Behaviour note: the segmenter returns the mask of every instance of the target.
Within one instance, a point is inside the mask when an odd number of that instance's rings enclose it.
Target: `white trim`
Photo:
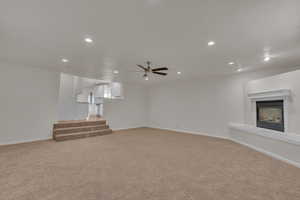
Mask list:
[[[133,127],[119,128],[113,128],[109,127],[113,130],[111,131],[120,131],[133,129],[142,128],[146,128],[146,126],[135,126],[137,127]]]
[[[148,127],[151,128],[165,130],[173,131],[181,133],[184,133],[198,135],[206,136],[220,139],[224,139],[238,143],[247,147],[255,150],[266,155],[281,161],[285,162],[294,166],[300,168],[300,163],[287,159],[279,155],[262,149],[239,141],[230,137],[229,137],[210,135],[206,133],[201,133],[197,132],[189,131],[175,129],[165,128],[155,127],[151,126],[153,127]]]
[[[231,138],[230,140],[232,140],[232,141],[240,144],[255,150],[266,155],[278,160],[285,162],[294,166],[300,168],[300,163],[287,159],[279,155],[265,150],[261,148],[256,147],[252,145],[239,141],[235,139]]]
[[[192,131],[182,130],[178,129],[164,128],[154,126],[150,126],[147,128],[151,128],[165,130],[172,131],[182,133],[191,134],[196,135],[207,136],[220,139],[229,139],[229,137],[220,136],[216,135],[213,135],[205,133]]]
[[[284,133],[272,130],[260,128],[253,126],[244,124],[230,123],[229,126],[232,129],[238,130],[243,132],[247,134],[254,134],[260,136],[261,136],[275,140],[277,140],[282,141],[287,143],[296,145],[300,145],[300,135],[298,136],[297,134],[291,133]],[[299,137],[299,139],[296,139],[296,137]]]
[[[28,139],[16,141],[1,143],[0,142],[0,146],[9,145],[19,144],[26,143],[35,142],[42,141],[51,140],[53,139],[52,136],[48,136],[50,137],[41,138],[33,139]],[[111,129],[114,131],[128,130],[130,129],[143,128],[143,126],[138,126],[136,127],[129,127],[125,128]]]
[[[248,96],[251,100],[255,100],[256,101],[270,99],[268,98],[282,99],[286,97],[290,97],[291,95],[291,90],[289,89],[279,89],[277,90],[273,90],[258,92],[253,93],[249,93]]]
[[[28,143],[42,141],[51,140],[53,139],[52,136],[50,137],[41,138],[35,139],[28,139],[16,141],[3,143],[0,143],[0,146],[9,145],[20,144],[24,143]]]
[[[238,143],[247,147],[255,150],[269,156],[281,161],[288,163],[296,167],[300,168],[300,163],[293,161],[290,160],[271,152],[265,150],[246,143],[237,140],[230,137],[218,136],[214,135],[210,135],[206,133],[202,133],[191,131],[182,130],[176,129],[164,128],[151,126],[149,127],[144,127],[147,128],[151,128],[163,130],[175,131],[175,132],[191,134],[195,135],[206,136],[214,138],[230,140],[234,142]],[[33,140],[27,140],[17,141],[6,143],[1,143],[0,146],[4,145],[8,145],[33,142],[41,141],[50,140],[53,138],[51,137],[47,137],[45,138],[41,138]],[[289,143],[292,142],[289,140],[283,140],[276,137],[259,133],[255,132],[253,133],[261,136],[268,137],[278,140],[278,139]],[[128,129],[145,128],[143,127],[140,126],[136,127],[112,129],[114,130],[112,131],[130,130]],[[230,127],[235,129],[240,130],[247,132],[250,130],[246,131],[245,130],[245,129],[235,126],[239,124],[235,124],[231,123]],[[298,146],[300,143],[296,142]],[[266,131],[272,131],[270,130],[263,130]],[[294,145],[295,141],[292,141]],[[261,128],[258,128],[254,127],[254,128],[259,129]],[[273,131],[271,132],[275,132],[277,131]]]

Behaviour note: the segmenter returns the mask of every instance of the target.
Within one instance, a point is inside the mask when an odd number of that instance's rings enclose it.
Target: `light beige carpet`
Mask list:
[[[229,141],[207,137],[150,129],[134,129],[136,130],[122,131],[111,135],[61,142],[48,141],[0,147],[0,200],[7,200],[129,200],[235,200],[300,200],[300,169],[276,160],[238,144]]]

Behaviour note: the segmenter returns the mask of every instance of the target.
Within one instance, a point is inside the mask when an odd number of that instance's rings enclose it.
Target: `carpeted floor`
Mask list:
[[[238,144],[225,140],[206,137],[145,128],[123,131],[109,135],[62,142],[46,141],[0,147],[0,200],[7,200],[123,200],[215,200],[300,200],[300,169],[271,158]]]

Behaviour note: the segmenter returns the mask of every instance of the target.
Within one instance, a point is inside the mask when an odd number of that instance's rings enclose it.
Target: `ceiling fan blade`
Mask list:
[[[152,72],[152,73],[165,76],[167,75],[167,73],[157,72],[153,71],[155,72]]]
[[[153,71],[157,71],[168,70],[168,68],[164,67],[160,67],[162,68],[155,68],[151,70]]]
[[[144,67],[145,66],[139,65],[137,64],[137,66],[141,68],[146,71],[148,70]]]

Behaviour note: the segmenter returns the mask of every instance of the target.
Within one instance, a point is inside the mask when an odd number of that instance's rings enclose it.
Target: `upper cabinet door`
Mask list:
[[[114,82],[110,84],[111,86],[111,90],[112,98],[115,99],[122,99],[124,98],[123,91],[123,87],[121,83],[118,82]]]

